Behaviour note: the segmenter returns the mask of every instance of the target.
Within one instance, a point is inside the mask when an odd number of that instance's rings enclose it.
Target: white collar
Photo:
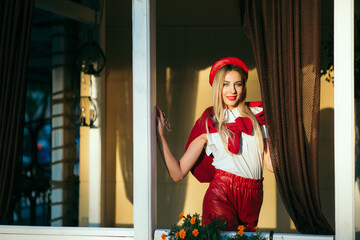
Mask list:
[[[237,108],[236,108],[232,110],[228,109],[224,109],[225,117],[225,122],[229,123],[230,122],[235,122],[235,120],[236,118],[241,116]]]

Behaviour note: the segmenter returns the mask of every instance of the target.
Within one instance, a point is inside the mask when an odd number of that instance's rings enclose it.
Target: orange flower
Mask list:
[[[257,226],[256,225],[255,230],[259,230],[261,228]]]
[[[175,234],[176,239],[177,238],[179,237],[179,233],[177,231]]]
[[[183,228],[179,233],[179,237],[182,239],[184,239],[186,236],[186,232]]]
[[[244,231],[245,229],[246,228],[242,225],[239,225],[238,228],[239,231]]]
[[[196,238],[199,233],[198,229],[194,229],[192,232],[192,233]]]
[[[190,224],[195,224],[196,222],[196,217],[192,217],[190,221],[192,223]]]
[[[184,216],[184,212],[181,212],[179,216],[179,219],[182,219]]]
[[[162,234],[161,237],[162,240],[166,240],[166,234]]]
[[[245,235],[244,234],[244,231],[240,230],[240,232],[239,230],[237,234],[241,236]]]

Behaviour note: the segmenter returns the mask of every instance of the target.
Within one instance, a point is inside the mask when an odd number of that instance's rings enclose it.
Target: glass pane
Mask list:
[[[32,31],[29,54],[29,64],[23,146],[23,153],[21,165],[21,173],[16,182],[13,197],[14,201],[13,214],[8,223],[18,225],[35,225],[46,226],[55,225],[54,212],[61,208],[61,225],[72,226],[78,226],[79,176],[78,164],[79,160],[78,148],[79,142],[79,129],[76,124],[77,117],[73,110],[78,107],[79,75],[76,65],[76,54],[78,46],[78,24],[35,8],[32,23]],[[54,101],[53,84],[58,85],[64,85],[61,99],[55,97]],[[67,80],[57,80],[60,76],[54,76],[54,68],[60,68],[64,69],[59,75]],[[54,117],[53,110],[59,106],[67,110]],[[71,29],[63,34],[54,35],[55,29]],[[54,161],[52,153],[62,151],[62,157]],[[61,119],[54,128],[51,121],[57,117]],[[52,138],[56,142],[63,141],[60,146],[53,148]],[[62,53],[54,52],[66,41]],[[53,138],[55,130],[63,133]],[[59,201],[59,192],[63,193]]]
[[[87,40],[87,33],[89,29],[94,30],[94,41],[98,41],[99,24],[86,24],[77,22],[50,12],[41,10],[35,6],[32,19],[28,77],[25,124],[23,144],[23,154],[21,164],[21,175],[15,182],[17,186],[13,196],[14,204],[12,217],[6,224],[28,225],[79,226],[84,219],[88,226],[95,226],[87,217],[92,210],[86,205],[89,201],[89,194],[81,194],[84,199],[79,207],[79,201],[81,189],[80,185],[83,180],[83,188],[89,188],[89,180],[85,181],[80,177],[85,173],[93,179],[94,174],[85,171],[79,160],[80,152],[79,113],[80,71],[76,63],[83,42]],[[128,169],[123,168],[124,174],[127,182],[118,182],[119,166],[119,157],[126,149],[126,159],[128,168],[132,167],[131,114],[131,59],[131,14],[125,15],[122,13],[131,13],[131,1],[126,0],[127,9],[122,7],[123,3],[111,1],[117,11],[111,11],[112,15],[118,18],[111,25],[121,26],[125,23],[119,20],[123,16],[127,16],[128,28],[113,31],[111,47],[116,50],[112,57],[117,61],[121,61],[126,62],[126,96],[117,90],[123,90],[124,86],[110,88],[117,95],[123,95],[125,100],[118,102],[113,97],[103,97],[114,105],[126,105],[127,109],[120,110],[117,118],[108,118],[117,125],[111,126],[109,131],[116,132],[125,125],[126,134],[126,144],[123,144],[123,133],[119,134],[116,140],[112,139],[109,144],[117,149],[107,150],[107,170],[103,173],[105,177],[101,180],[102,155],[96,160],[99,165],[96,185],[101,187],[99,195],[102,203],[101,209],[93,209],[98,213],[99,219],[96,225],[115,226],[132,226],[132,175]],[[117,213],[124,206],[129,212],[125,223],[117,220]],[[84,15],[70,8],[66,14],[80,20]],[[84,7],[87,3],[91,9],[99,9],[100,1],[96,0],[85,3],[81,3]],[[116,61],[112,72],[119,72],[123,70]],[[125,195],[128,199],[125,206],[123,201],[117,197]],[[95,86],[93,80],[91,88],[96,90],[100,88],[100,84]],[[96,20],[100,24],[103,15],[99,14]],[[92,140],[94,135],[89,135],[84,142]],[[122,52],[125,48],[127,56],[124,61]],[[68,3],[64,2],[58,8],[66,7]],[[126,194],[121,192],[126,184]],[[97,137],[100,146],[101,133]],[[115,75],[116,82],[123,84]],[[127,123],[123,124],[120,119],[126,119]],[[114,36],[119,39],[113,42]],[[81,211],[86,212],[83,216]],[[92,151],[88,149],[87,154]],[[122,102],[126,104],[116,104]]]

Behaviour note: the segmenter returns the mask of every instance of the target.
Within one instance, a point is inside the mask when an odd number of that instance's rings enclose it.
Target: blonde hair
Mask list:
[[[230,71],[237,71],[241,76],[241,78],[244,82],[243,88],[242,95],[239,101],[237,108],[242,117],[247,117],[251,120],[253,124],[253,128],[256,133],[258,142],[258,147],[263,154],[264,146],[262,132],[259,124],[256,118],[250,109],[245,103],[246,97],[246,89],[247,73],[236,65],[230,65],[230,64],[222,67],[218,70],[214,78],[213,85],[212,84],[213,92],[213,115],[216,121],[215,125],[222,140],[224,145],[225,149],[229,152],[227,147],[228,143],[227,139],[233,140],[230,134],[230,130],[227,128],[225,120],[225,111],[224,111],[226,107],[223,101],[222,94],[223,85],[225,77]],[[209,128],[206,126],[207,132]],[[207,120],[206,123],[207,126]]]

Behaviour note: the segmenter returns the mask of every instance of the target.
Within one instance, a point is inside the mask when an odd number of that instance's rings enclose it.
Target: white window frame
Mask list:
[[[156,196],[157,176],[156,127],[156,48],[155,44],[156,24],[155,12],[156,0],[133,0],[132,10],[133,56],[133,143],[134,189],[134,223],[135,239],[141,240],[152,239],[156,225]]]
[[[335,167],[335,239],[355,240],[355,207],[354,203],[355,167],[355,147],[354,96],[354,0],[334,0],[334,95],[334,125]]]

